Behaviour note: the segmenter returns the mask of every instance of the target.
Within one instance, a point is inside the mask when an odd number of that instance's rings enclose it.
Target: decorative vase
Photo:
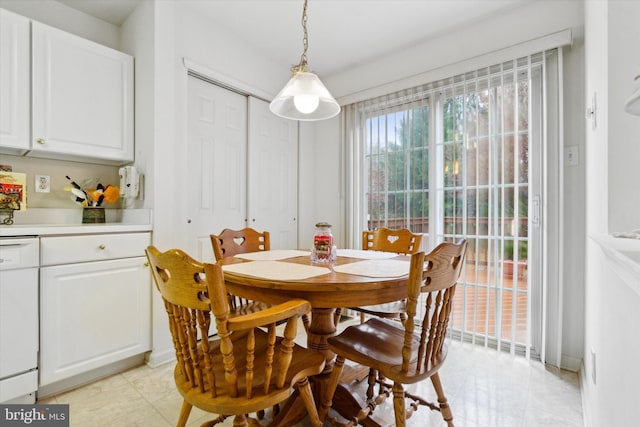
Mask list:
[[[82,224],[86,224],[105,223],[105,211],[103,207],[84,207],[82,217]]]

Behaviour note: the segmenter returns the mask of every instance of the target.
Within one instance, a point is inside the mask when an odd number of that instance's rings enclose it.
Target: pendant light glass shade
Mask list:
[[[291,119],[305,121],[310,121],[328,119],[336,116],[340,111],[340,107],[320,80],[314,73],[297,71],[285,86],[270,104],[270,110],[275,114],[281,117]]]
[[[308,71],[307,56],[308,43],[307,20],[307,0],[304,0],[302,22],[303,30],[303,43],[304,49],[298,65],[292,67],[292,77],[270,104],[269,109],[276,115],[284,118],[303,121],[311,121],[328,119],[336,116],[340,111],[339,105],[316,75]]]

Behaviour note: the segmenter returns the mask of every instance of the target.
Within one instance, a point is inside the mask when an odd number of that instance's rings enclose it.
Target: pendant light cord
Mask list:
[[[307,58],[308,42],[307,19],[307,0],[304,0],[303,13],[301,22],[303,29],[303,45],[304,49],[300,59],[300,63],[297,65],[292,67],[292,73],[294,74],[297,72],[307,72]]]

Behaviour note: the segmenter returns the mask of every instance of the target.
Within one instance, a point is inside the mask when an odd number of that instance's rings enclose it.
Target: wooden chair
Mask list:
[[[224,228],[219,235],[210,234],[210,236],[215,258],[217,261],[225,257],[233,256],[237,254],[261,251],[266,251],[270,250],[270,236],[268,231],[259,232],[251,228],[246,228],[239,230],[235,230]]]
[[[381,227],[373,231],[363,231],[362,236],[362,250],[373,250],[403,254],[412,254],[418,252],[420,247],[422,235],[413,233],[409,229],[405,229],[392,230],[385,227]]]
[[[362,420],[392,393],[396,426],[402,427],[419,405],[425,405],[434,410],[439,410],[449,426],[453,426],[453,417],[445,396],[438,372],[445,360],[447,353],[445,338],[456,283],[462,267],[467,245],[465,239],[455,243],[442,243],[425,256],[423,252],[412,254],[407,297],[407,320],[403,323],[373,317],[362,324],[347,327],[341,334],[328,339],[328,346],[337,356],[320,412],[320,417],[323,421],[329,410],[346,358],[378,371],[394,384],[379,379],[380,393],[376,396],[368,399],[368,407],[358,415],[358,421],[353,420],[347,425],[351,426]],[[430,378],[438,398],[438,405],[404,391],[403,385],[415,383]],[[420,322],[415,319],[419,298],[422,294],[424,305],[424,315]],[[405,397],[412,400],[409,410],[405,410]]]
[[[301,347],[294,343],[297,331],[298,316],[311,310],[310,304],[303,300],[294,300],[251,314],[231,317],[223,273],[220,266],[213,264],[202,265],[177,248],[161,253],[151,245],[146,251],[155,283],[163,298],[177,359],[174,375],[176,387],[184,399],[177,424],[184,427],[193,406],[220,416],[205,425],[214,425],[234,415],[233,426],[259,425],[258,421],[245,414],[264,411],[290,397],[292,386],[298,389],[313,426],[321,426],[307,376],[322,373],[325,362],[324,356],[318,352]],[[216,339],[208,339],[212,311],[215,317]],[[276,322],[286,320],[282,338],[276,334]]]
[[[217,235],[211,233],[210,237],[215,258],[218,262],[221,258],[233,256],[238,254],[270,250],[270,236],[269,231],[259,232],[251,228],[245,228],[240,230],[236,230],[225,228]],[[234,312],[250,312],[267,308],[266,304],[242,298],[229,294],[229,302]]]
[[[373,250],[396,253],[404,255],[410,255],[419,251],[422,235],[413,233],[408,229],[393,230],[382,227],[374,231],[363,231],[362,236],[362,246],[363,250]],[[360,313],[361,318],[361,322],[364,322],[366,314],[373,315],[378,317],[405,320],[406,304],[404,300],[391,303],[368,306],[352,307],[350,309]]]

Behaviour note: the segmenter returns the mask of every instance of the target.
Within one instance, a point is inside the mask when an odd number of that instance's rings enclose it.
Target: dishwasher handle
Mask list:
[[[5,270],[25,268],[38,267],[40,258],[39,239],[31,237],[29,238],[0,238],[0,271]]]

